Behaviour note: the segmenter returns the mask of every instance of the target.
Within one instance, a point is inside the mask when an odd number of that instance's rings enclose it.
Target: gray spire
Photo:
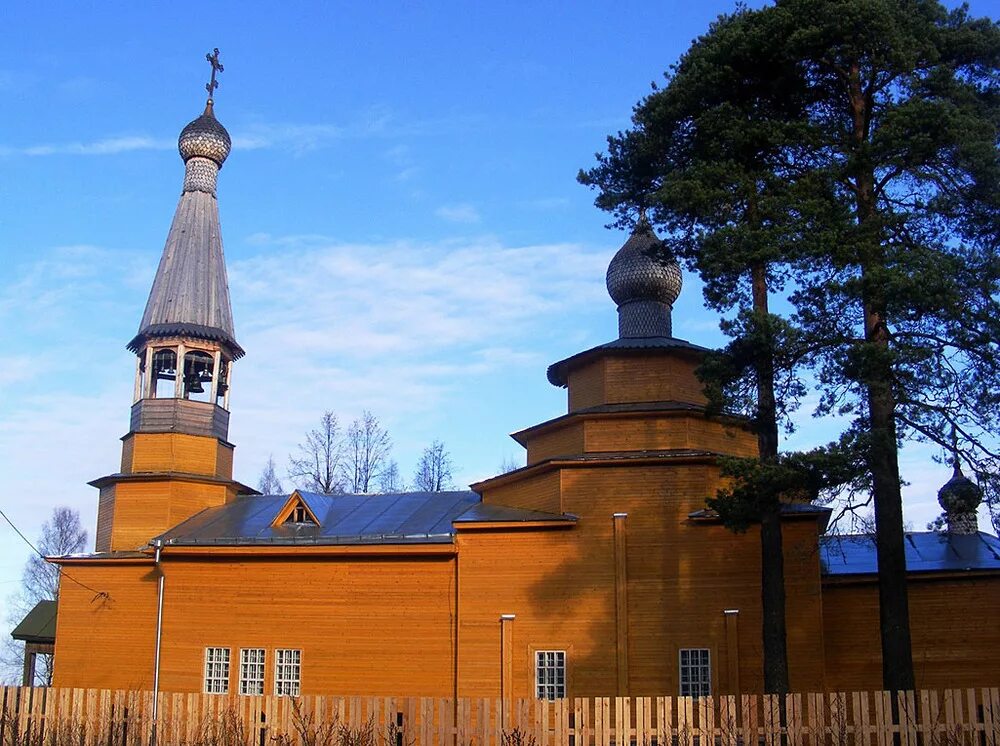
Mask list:
[[[609,294],[618,306],[620,338],[672,337],[671,311],[673,303],[679,295],[682,285],[681,269],[665,244],[656,235],[643,214],[631,235],[609,264],[606,279]]]
[[[211,98],[203,114],[187,125],[181,133],[178,146],[186,168],[183,188],[137,335],[127,347],[137,353],[150,338],[187,336],[218,341],[230,348],[234,359],[242,356],[243,351],[236,342],[231,310],[216,196],[216,181],[218,172],[229,153],[231,142],[228,132],[215,118]]]

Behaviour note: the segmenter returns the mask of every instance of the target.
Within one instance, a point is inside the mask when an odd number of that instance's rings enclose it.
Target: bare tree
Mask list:
[[[521,468],[521,466],[514,457],[508,454],[509,455],[505,455],[498,467],[497,473],[500,475],[508,473]]]
[[[341,464],[341,472],[350,491],[357,494],[368,493],[375,486],[380,475],[388,464],[391,445],[391,440],[388,433],[381,425],[378,419],[369,410],[364,410],[361,417],[353,421],[347,431],[345,445],[345,456]]]
[[[405,491],[405,485],[399,471],[398,465],[395,460],[390,460],[387,465],[380,474],[378,479],[379,489],[381,493],[398,493]]]
[[[261,473],[258,483],[258,490],[265,495],[284,494],[284,488],[277,475],[275,462],[272,453]]]
[[[417,465],[414,477],[414,488],[420,491],[431,492],[438,492],[452,487],[452,462],[449,454],[440,440],[434,440],[431,445],[425,448]]]
[[[79,512],[67,507],[57,507],[43,525],[35,546],[39,552],[30,554],[23,570],[20,589],[7,598],[8,611],[6,619],[12,630],[38,602],[45,600],[57,600],[59,588],[59,568],[48,563],[42,557],[71,554],[83,551],[87,545],[87,531],[82,527]],[[22,669],[24,650],[22,644],[7,637],[0,655],[0,666],[3,670],[3,679],[16,681]],[[47,685],[51,683],[52,667],[51,656],[44,655],[40,660],[42,666],[36,673],[36,684]]]
[[[298,456],[289,456],[288,476],[299,488],[325,494],[335,494],[343,492],[341,469],[343,459],[344,443],[337,416],[329,410],[322,415],[320,426],[308,432],[305,441],[298,445]]]

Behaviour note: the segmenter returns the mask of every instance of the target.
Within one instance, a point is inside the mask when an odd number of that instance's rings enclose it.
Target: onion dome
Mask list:
[[[682,287],[682,277],[680,267],[664,242],[657,237],[647,219],[643,215],[629,238],[613,258],[608,268],[606,280],[609,294],[618,306],[620,337],[671,337],[671,305],[679,295]]]
[[[938,491],[938,500],[947,515],[948,523],[948,532],[953,533],[975,533],[978,529],[976,512],[982,500],[982,490],[977,484],[963,474],[956,456],[953,477]]]
[[[209,99],[203,114],[186,125],[179,136],[178,147],[181,156],[186,164],[191,158],[200,157],[209,159],[221,168],[231,150],[231,139],[229,133],[218,121],[215,117],[213,109],[213,101]]]

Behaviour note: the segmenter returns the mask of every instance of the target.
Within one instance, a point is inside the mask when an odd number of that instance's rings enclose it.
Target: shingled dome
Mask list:
[[[682,284],[681,270],[668,248],[655,234],[647,220],[643,216],[627,241],[616,254],[609,265],[606,278],[608,292],[618,306],[620,338],[671,336],[671,306],[680,293]]]
[[[210,99],[203,114],[186,125],[179,136],[178,147],[181,156],[185,162],[194,157],[203,157],[212,160],[221,168],[231,150],[231,139],[229,133],[214,116],[213,104]]]

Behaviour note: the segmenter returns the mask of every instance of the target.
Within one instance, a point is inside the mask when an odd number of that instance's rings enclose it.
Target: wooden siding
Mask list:
[[[532,465],[551,458],[581,455],[584,451],[584,422],[574,421],[539,434],[530,438],[527,444],[527,465]]]
[[[212,483],[200,483],[165,479],[161,481],[121,482],[114,485],[115,509],[111,543],[111,550],[131,550],[146,546],[150,539],[207,507],[222,505],[234,496],[234,489],[226,484]]]
[[[140,564],[123,562],[74,566],[70,572],[73,578],[86,586],[64,580],[60,586],[53,682],[54,686],[82,686],[102,688],[151,689],[153,681],[152,672],[155,648],[156,590],[156,572],[151,561]]]
[[[617,354],[610,352],[579,367],[567,376],[569,412],[603,404],[672,401],[702,404],[706,402],[702,387],[694,372],[699,363],[689,355],[667,352],[656,354]]]
[[[229,412],[214,404],[181,399],[166,398],[162,399],[143,399],[132,405],[130,428],[132,432],[180,432],[217,437],[226,440],[228,436]]]
[[[98,513],[96,529],[95,548],[96,552],[105,552],[110,551],[111,547],[115,502],[115,485],[107,485],[100,489],[98,504]]]
[[[1000,664],[1000,576],[941,577],[911,576],[908,586],[914,669],[917,685],[921,687],[974,686],[997,680]],[[824,632],[829,688],[848,689],[863,684],[871,689],[880,686],[882,678],[877,584],[870,580],[858,583],[826,583],[823,588]]]
[[[230,691],[238,686],[239,648],[258,647],[267,649],[265,681],[269,691],[273,690],[274,649],[290,648],[302,650],[302,694],[342,691],[386,695],[401,691],[430,696],[448,696],[454,693],[455,591],[453,558],[444,556],[403,559],[389,557],[274,559],[265,555],[221,563],[213,558],[171,558],[169,548],[162,553],[165,582],[161,686],[165,691],[193,692],[202,691],[205,646],[218,646],[231,648]],[[156,610],[156,572],[151,564],[140,566],[73,566],[72,575],[96,589],[109,592],[110,600],[93,602],[94,592],[67,583],[61,591],[55,680],[56,686],[148,687],[151,681]]]
[[[552,471],[543,474],[530,476],[517,481],[487,489],[482,493],[483,503],[493,503],[511,507],[542,511],[561,515],[563,511],[560,499],[560,471]]]
[[[586,420],[583,452],[593,453],[678,449],[706,450],[741,456],[755,456],[758,452],[756,437],[746,430],[707,419],[700,414],[680,413],[666,415],[645,413],[626,417],[597,417]]]
[[[123,473],[166,472],[178,472],[211,476],[230,476],[219,474],[222,461],[224,472],[226,459],[231,473],[232,447],[214,437],[193,435],[181,433],[133,433],[125,439],[123,447]],[[130,451],[131,461],[124,463],[126,450]]]
[[[707,401],[702,391],[702,385],[694,373],[698,363],[687,356],[659,354],[651,355],[608,356],[605,360],[605,403],[617,403],[675,401],[702,404]]]
[[[225,479],[232,479],[233,471],[233,465],[234,447],[227,443],[219,443],[219,447],[217,453],[216,476]]]
[[[567,377],[568,399],[568,411],[571,412],[605,403],[605,391],[604,358],[598,358],[571,371]]]

